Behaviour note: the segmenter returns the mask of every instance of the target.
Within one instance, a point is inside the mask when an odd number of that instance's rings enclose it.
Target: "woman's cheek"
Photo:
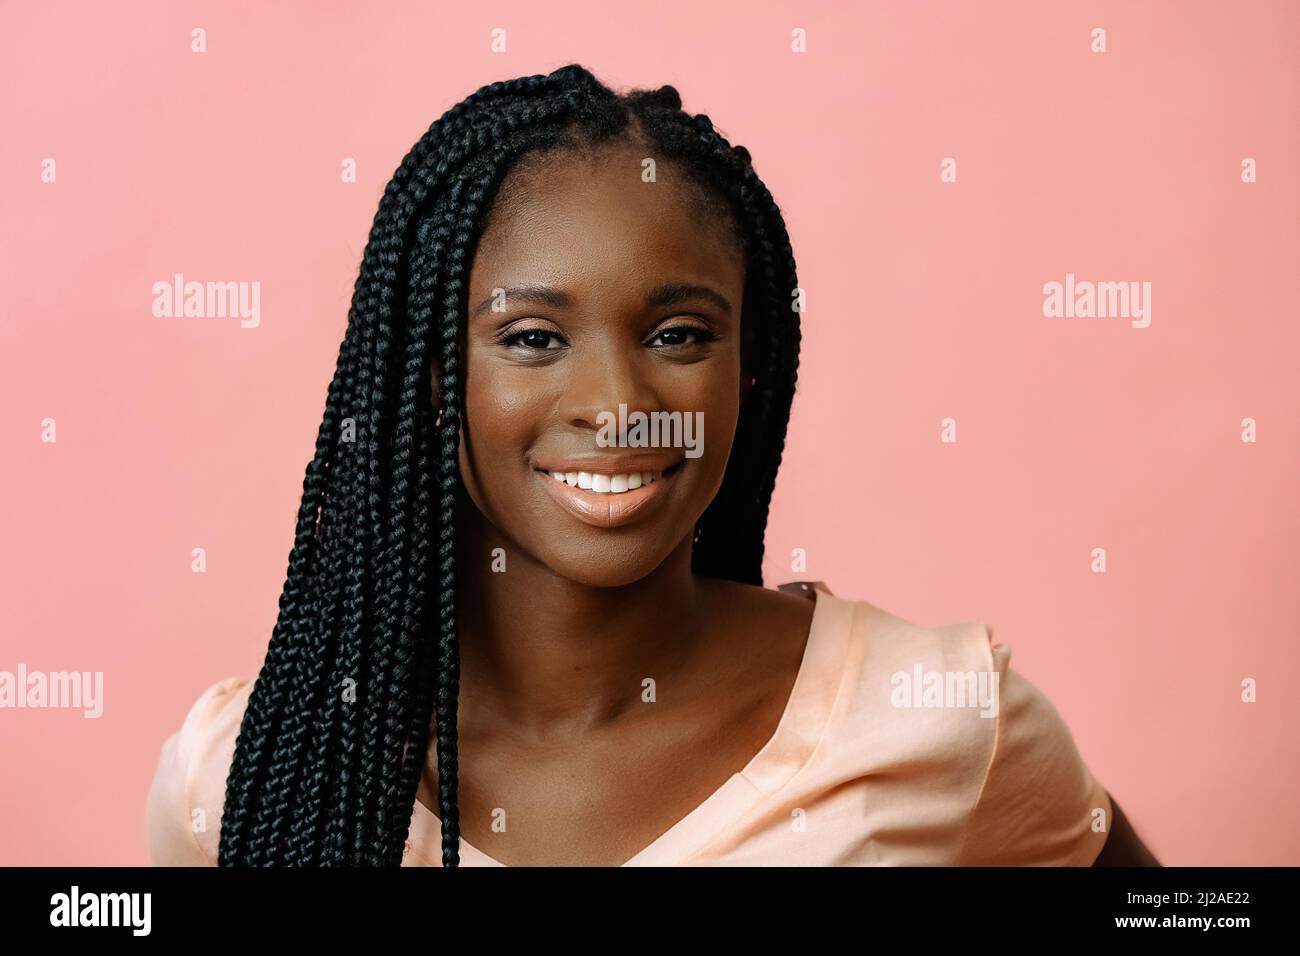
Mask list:
[[[736,398],[729,396],[725,383],[711,382],[691,395],[680,395],[679,401],[671,401],[673,409],[682,411],[684,437],[687,446],[684,453],[688,466],[685,490],[689,490],[690,508],[702,512],[716,495],[722,484],[734,431],[737,409]]]

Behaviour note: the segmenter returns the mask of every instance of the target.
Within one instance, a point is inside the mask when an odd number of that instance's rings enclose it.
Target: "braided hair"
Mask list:
[[[270,644],[244,713],[226,786],[217,861],[224,866],[400,866],[434,725],[443,865],[459,865],[457,718],[460,664],[457,624],[457,508],[467,506],[458,465],[469,272],[487,215],[510,201],[501,183],[520,160],[586,150],[621,137],[682,172],[700,204],[728,212],[746,264],[742,324],[754,355],[730,460],[720,489],[696,525],[692,573],[760,585],[764,534],[795,387],[800,331],[792,300],[798,282],[784,219],[742,145],[731,146],[705,115],[686,113],[673,86],[615,94],[579,64],[485,86],[447,111],[409,151],[384,191],[366,246],[312,459],[306,469],[293,546]]]

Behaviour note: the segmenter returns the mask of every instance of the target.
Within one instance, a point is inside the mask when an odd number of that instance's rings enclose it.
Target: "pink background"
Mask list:
[[[144,864],[143,801],[161,744],[202,689],[223,676],[256,674],[275,618],[300,492],[367,232],[385,181],[432,120],[483,83],[581,62],[614,86],[677,84],[689,110],[709,113],[733,142],[746,145],[786,214],[808,300],[800,384],[768,538],[770,584],[806,576],[928,626],[981,617],[1014,649],[1013,664],[1055,701],[1087,761],[1166,864],[1298,864],[1297,534],[1300,438],[1296,277],[1300,235],[1300,6],[1287,2],[767,4],[745,3],[500,3],[474,10],[431,4],[6,4],[0,14],[2,383],[4,540],[0,669],[104,671],[106,710],[98,721],[63,710],[1,710],[0,863]],[[180,271],[191,278],[262,282],[261,327],[243,330],[236,319],[154,318],[151,285]],[[1152,326],[1134,330],[1126,319],[1045,319],[1041,286],[1070,272],[1082,279],[1152,282]],[[489,30],[507,28],[508,53],[490,53]],[[1109,573],[1090,572],[1091,548],[1107,548]],[[208,52],[190,53],[191,27],[207,28]],[[808,53],[790,53],[791,28],[808,30]],[[807,549],[807,573],[789,572],[790,548]],[[1241,418],[1258,420],[1258,444],[1240,441]],[[191,573],[191,548],[207,548],[208,573]],[[1258,703],[1240,702],[1241,678],[1258,680]],[[44,417],[58,420],[58,444],[39,442]],[[1107,28],[1109,52],[1089,51],[1094,26]],[[958,182],[940,183],[939,163],[956,157]],[[39,181],[44,157],[57,159],[57,184]],[[358,183],[340,182],[343,158],[357,159]],[[1243,184],[1240,162],[1255,157],[1260,181]],[[957,420],[957,444],[939,441],[944,417]]]

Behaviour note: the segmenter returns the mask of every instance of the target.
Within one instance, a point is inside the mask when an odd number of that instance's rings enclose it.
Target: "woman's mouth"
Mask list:
[[[595,527],[610,528],[625,524],[652,511],[669,493],[686,462],[681,459],[668,467],[654,470],[632,470],[626,466],[620,471],[617,466],[601,471],[589,471],[573,468],[564,470],[537,467],[533,469],[553,499],[574,517]]]

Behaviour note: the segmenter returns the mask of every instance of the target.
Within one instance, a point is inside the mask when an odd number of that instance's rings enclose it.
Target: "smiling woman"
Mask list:
[[[685,113],[673,87],[615,94],[579,65],[484,87],[441,117],[409,153],[386,190],[370,235],[304,493],[279,616],[257,681],[231,677],[208,688],[164,746],[149,798],[150,841],[155,862],[236,865],[513,865],[1094,863],[1107,843],[1113,803],[1083,762],[1052,704],[1008,667],[1010,652],[979,621],[930,630],[823,588],[765,589],[760,572],[768,512],[794,396],[800,339],[795,264],[782,215],[743,147],[730,145],[706,116]],[[996,707],[922,710],[891,705],[893,673],[984,674],[999,696]],[[625,407],[647,416],[679,413],[701,423],[700,456],[674,445],[650,450],[601,439],[608,416]]]

